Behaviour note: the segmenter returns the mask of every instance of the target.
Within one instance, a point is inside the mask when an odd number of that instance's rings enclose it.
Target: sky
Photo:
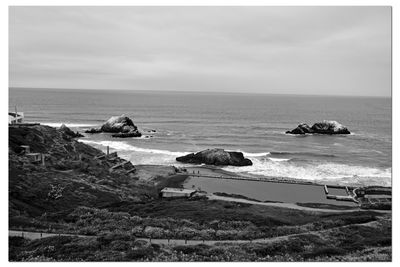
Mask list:
[[[378,96],[391,97],[391,7],[196,7],[9,7],[9,87],[45,88],[149,90],[289,94]]]

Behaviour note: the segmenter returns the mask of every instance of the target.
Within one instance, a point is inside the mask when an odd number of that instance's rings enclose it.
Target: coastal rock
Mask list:
[[[234,152],[226,151],[222,149],[214,148],[216,149],[209,149],[201,151],[196,153],[192,153],[181,157],[177,157],[176,160],[180,162],[198,164],[219,165],[245,166],[253,165],[251,159],[244,158],[243,153],[239,152]]]
[[[312,133],[312,130],[310,126],[305,123],[301,123],[303,124],[298,125],[296,128],[291,131],[287,131],[286,133],[293,134],[301,134]]]
[[[312,130],[316,133],[323,134],[350,134],[350,131],[344,126],[336,121],[325,121],[316,123],[312,126]]]
[[[116,133],[127,133],[133,131],[137,131],[137,127],[135,126],[133,122],[130,118],[123,115],[121,116],[113,116],[102,125],[101,129],[103,132]]]
[[[139,137],[142,135],[138,130],[136,126],[130,118],[126,116],[123,115],[119,116],[114,116],[109,119],[99,128],[92,128],[84,132],[89,133],[99,133],[103,132],[108,133],[113,133],[112,137],[126,138],[129,137]]]
[[[68,136],[73,138],[82,137],[84,136],[78,132],[75,132],[73,131],[64,124],[62,124],[59,129],[62,132]]]
[[[95,134],[96,133],[100,133],[103,131],[101,129],[97,128],[92,128],[90,129],[85,131],[85,133]]]
[[[327,134],[331,135],[334,134],[350,134],[350,131],[344,126],[336,121],[328,121],[324,120],[323,122],[318,122],[316,123],[311,127],[305,123],[303,123],[299,125],[294,129],[290,131],[286,131],[287,134],[305,134],[309,133],[310,134]]]
[[[131,131],[129,132],[125,132],[112,134],[112,137],[122,138],[137,137],[141,137],[141,133],[137,131]]]

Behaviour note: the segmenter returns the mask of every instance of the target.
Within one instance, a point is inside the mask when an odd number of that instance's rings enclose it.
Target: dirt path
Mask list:
[[[139,238],[135,239],[138,240],[149,242],[153,244],[174,245],[196,245],[200,244],[213,245],[217,243],[238,243],[261,242],[271,242],[278,238],[284,238],[282,237],[278,237],[274,238],[249,240],[194,240],[172,239],[161,239]],[[68,236],[86,238],[97,238],[97,236],[66,234],[45,233],[24,231],[9,230],[9,236],[15,236],[22,237],[33,240],[50,237],[61,236]]]
[[[250,240],[194,240],[172,239],[161,239],[139,238],[134,239],[148,242],[152,244],[169,245],[175,246],[180,245],[197,245],[201,244],[210,245],[214,245],[220,243],[236,244],[251,243],[272,243],[289,239],[289,238],[305,234],[312,234],[320,236],[322,238],[323,233],[327,233],[346,226],[340,226],[326,229],[303,232],[273,237],[256,239]],[[97,238],[97,236],[80,235],[66,234],[59,234],[47,233],[33,232],[23,231],[9,230],[9,236],[17,236],[22,237],[33,240],[38,239],[49,237],[60,236],[71,236],[85,238]],[[375,221],[365,223],[357,224],[352,225],[360,225],[372,227],[379,227],[379,222]]]
[[[248,240],[194,240],[172,239],[160,239],[140,238],[136,238],[136,240],[139,240],[151,243],[151,244],[170,245],[176,246],[181,245],[197,245],[201,244],[210,245],[214,245],[218,243],[238,244],[249,243],[270,243],[284,240],[292,236],[299,235],[297,234],[290,234],[292,235],[279,236],[275,237],[258,239]],[[9,236],[14,236],[23,237],[27,239],[35,240],[43,238],[59,236],[68,236],[86,238],[97,238],[97,236],[66,234],[44,233],[23,231],[9,230]]]

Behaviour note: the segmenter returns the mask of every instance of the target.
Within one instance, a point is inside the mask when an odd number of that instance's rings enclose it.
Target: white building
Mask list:
[[[169,188],[167,187],[161,190],[161,196],[165,198],[180,197],[185,197],[187,198],[192,196],[196,191],[196,190],[185,189],[181,188]]]
[[[27,156],[30,161],[36,163],[42,161],[42,154],[40,153],[26,153],[25,155]]]
[[[23,122],[24,114],[23,112],[9,112],[9,122],[7,123],[12,124],[22,123]]]

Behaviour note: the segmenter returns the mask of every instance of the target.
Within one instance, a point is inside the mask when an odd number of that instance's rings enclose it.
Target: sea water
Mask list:
[[[328,181],[352,184],[391,186],[392,155],[391,98],[283,95],[210,93],[102,90],[80,90],[17,88],[10,88],[9,93],[9,110],[14,111],[16,106],[18,110],[25,113],[25,121],[36,122],[57,127],[64,123],[71,128],[82,132],[91,127],[99,126],[112,116],[125,114],[131,118],[143,134],[141,138],[113,138],[108,134],[88,134],[79,140],[103,150],[108,146],[114,151],[134,164],[161,164],[185,166],[174,159],[179,156],[209,148],[221,148],[234,151],[240,151],[253,162],[253,166],[239,167],[224,167],[225,170],[250,175],[258,175],[310,180],[318,182]],[[349,135],[308,135],[300,136],[285,134],[285,131],[293,129],[300,123],[304,122],[311,125],[322,120],[335,120],[344,125],[353,133]]]

